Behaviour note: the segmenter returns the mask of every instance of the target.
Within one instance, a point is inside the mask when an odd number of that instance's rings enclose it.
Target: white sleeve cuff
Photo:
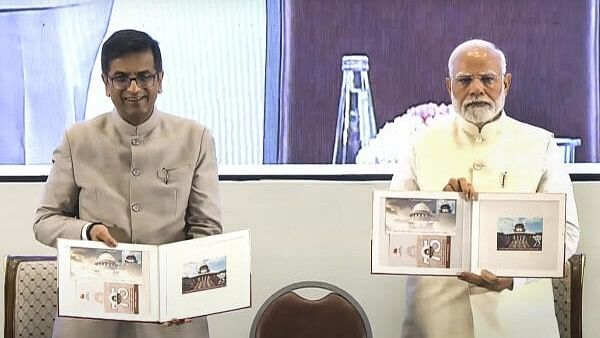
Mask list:
[[[538,278],[513,278],[513,290],[514,290],[523,286],[526,284],[537,281],[540,279]]]
[[[96,223],[92,222],[88,222],[82,227],[81,234],[81,239],[84,240],[90,240],[87,235],[87,231],[89,228],[91,226]]]

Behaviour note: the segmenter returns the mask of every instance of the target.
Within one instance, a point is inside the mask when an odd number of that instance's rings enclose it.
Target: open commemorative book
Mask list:
[[[445,275],[451,276],[463,271],[480,273],[484,268],[499,276],[510,277],[562,277],[564,272],[566,210],[565,212],[565,194],[515,193],[479,193],[477,201],[467,201],[454,192],[384,191],[375,191],[373,195],[372,256],[372,274]]]
[[[150,322],[165,322],[174,319],[189,318],[250,307],[250,247],[249,230],[234,232],[160,245],[120,244],[111,249],[102,242],[58,239],[57,250],[59,295],[58,300],[58,315],[63,316]]]

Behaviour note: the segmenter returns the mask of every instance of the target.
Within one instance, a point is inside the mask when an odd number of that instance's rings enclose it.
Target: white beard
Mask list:
[[[488,98],[484,98],[475,100],[465,100],[461,106],[458,105],[458,101],[453,94],[451,95],[452,103],[454,110],[467,121],[476,125],[481,128],[485,124],[496,118],[503,109],[505,101],[505,93],[503,88],[499,97],[494,101],[489,100]],[[488,103],[486,104],[478,104],[477,105],[469,104],[474,101]]]

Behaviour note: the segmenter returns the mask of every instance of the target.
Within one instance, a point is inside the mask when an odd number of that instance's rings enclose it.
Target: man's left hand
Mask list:
[[[513,286],[513,278],[499,277],[487,270],[482,270],[480,275],[474,273],[468,272],[463,272],[459,273],[457,277],[461,280],[486,288],[490,290],[499,292],[505,289],[512,290]]]

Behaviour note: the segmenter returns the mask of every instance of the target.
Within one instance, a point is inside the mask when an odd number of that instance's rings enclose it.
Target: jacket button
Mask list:
[[[131,210],[135,212],[139,212],[141,210],[141,206],[140,205],[136,203],[137,204],[133,204],[131,207]]]
[[[132,173],[131,171],[132,176],[137,177],[139,177],[141,173],[141,169],[137,168],[132,169]]]
[[[483,142],[484,141],[483,137],[479,134],[475,136],[475,143],[479,143],[478,144]]]
[[[476,170],[482,170],[485,166],[486,165],[480,162],[475,162],[473,165],[473,169]]]
[[[138,138],[134,138],[131,140],[131,144],[134,146],[138,146],[142,144],[143,143],[142,139]]]

